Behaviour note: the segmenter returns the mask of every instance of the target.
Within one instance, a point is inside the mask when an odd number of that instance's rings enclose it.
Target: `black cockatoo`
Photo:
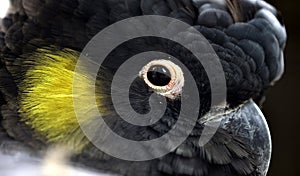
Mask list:
[[[62,146],[64,152],[68,150],[71,166],[82,167],[94,170],[99,173],[134,176],[160,176],[165,175],[190,176],[262,176],[267,174],[271,153],[271,138],[265,119],[258,107],[263,101],[265,93],[283,74],[283,52],[287,38],[285,28],[279,12],[272,6],[262,0],[91,0],[14,0],[6,17],[1,19],[0,44],[0,113],[0,143],[1,157],[15,157],[17,153],[27,154],[37,159],[43,157],[49,146]],[[149,36],[132,39],[119,45],[108,54],[96,76],[96,83],[91,82],[88,75],[80,75],[79,94],[72,93],[74,71],[81,53],[94,36],[109,26],[126,19],[146,15],[164,16],[179,20],[191,26],[204,36],[220,60],[226,81],[226,106],[224,112],[220,113],[216,109],[210,112],[211,100],[211,86],[204,68],[186,48],[173,41],[157,37]],[[153,124],[146,126],[133,125],[122,119],[114,107],[111,92],[112,81],[118,69],[125,61],[133,56],[146,51],[157,51],[169,54],[179,59],[191,73],[195,79],[201,104],[198,109],[189,109],[199,113],[192,131],[187,132],[186,125],[177,123],[182,101],[192,97],[185,97],[183,79],[187,74],[181,74],[181,66],[162,57],[146,64],[130,85],[127,96],[131,107],[136,113],[147,114],[151,109],[151,98],[154,93],[164,98],[167,105],[163,116]],[[90,93],[95,95],[98,109],[103,115],[106,123],[113,131],[124,138],[136,141],[144,141],[159,138],[170,131],[175,126],[183,133],[188,133],[188,137],[180,144],[164,155],[143,161],[127,160],[113,156],[99,149],[85,136],[74,112],[73,98],[77,96],[85,96],[89,98]],[[208,123],[215,119],[221,120],[218,128],[209,141],[203,145],[199,145],[199,139]],[[196,34],[186,29],[187,45],[192,46],[198,42]],[[80,110],[84,112],[89,121],[94,114],[83,100]],[[176,89],[166,93],[164,88],[174,84]],[[94,92],[85,92],[91,87],[96,87]],[[125,152],[128,147],[125,143],[123,147]],[[169,146],[169,141],[165,140],[165,145]],[[99,43],[105,47],[107,43]],[[91,127],[97,129],[97,124]],[[128,84],[125,77],[124,84]],[[160,149],[153,149],[150,153]]]

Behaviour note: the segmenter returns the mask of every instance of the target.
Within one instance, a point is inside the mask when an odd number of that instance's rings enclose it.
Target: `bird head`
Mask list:
[[[124,175],[173,175],[266,175],[271,152],[270,134],[264,118],[256,104],[261,105],[265,93],[283,74],[283,52],[286,41],[286,31],[279,12],[272,6],[261,0],[180,0],[168,1],[151,0],[55,1],[18,0],[12,3],[14,11],[8,14],[2,21],[0,37],[1,61],[0,75],[1,113],[0,142],[24,148],[31,153],[38,156],[50,146],[59,145],[71,153],[71,162],[98,170]],[[159,35],[171,34],[182,35],[184,45],[165,38],[153,36],[136,37],[119,44],[109,52],[101,64],[93,61],[100,56],[93,54],[104,52],[109,43],[101,42],[95,43],[98,33],[125,20],[144,16],[160,16],[174,19],[173,23],[156,23],[148,28],[161,29]],[[108,141],[110,147],[105,146],[105,141],[86,136],[91,132],[97,136],[110,136],[102,126],[107,126],[123,138],[137,142],[151,141],[162,137],[173,129],[177,129],[177,133],[165,141],[161,148],[138,148],[152,156],[161,150],[170,149],[169,153],[157,157],[140,161],[133,161],[111,155],[106,151],[115,148],[124,153],[130,149],[130,145]],[[224,77],[224,84],[218,81],[217,76],[211,77],[205,65],[198,60],[196,54],[188,49],[201,53],[204,60],[210,64],[210,69]],[[110,41],[118,40],[123,37],[122,30],[138,30],[140,26],[135,26],[130,23],[124,28],[116,28]],[[146,118],[146,114],[153,119],[148,120],[150,125],[134,125],[138,115]],[[224,99],[214,100],[212,93],[221,94],[222,85],[226,85]],[[204,129],[218,121],[218,127],[212,135],[207,133]],[[203,145],[198,141],[204,131],[211,138]],[[173,145],[172,139],[181,139],[180,135],[186,136],[180,145]],[[189,27],[177,34],[179,27],[173,26],[180,23]],[[152,51],[169,54],[156,56]],[[137,56],[135,62],[128,62],[133,56]],[[212,80],[217,80],[217,88],[212,84]],[[191,114],[197,114],[195,119],[190,119]],[[188,89],[193,86],[196,94]],[[96,66],[96,74],[90,71]],[[189,106],[184,106],[182,102],[188,102]],[[127,64],[127,69],[119,70]],[[121,119],[122,114],[129,119]],[[222,104],[222,111],[217,110]],[[218,62],[212,62],[218,57]],[[185,118],[180,118],[183,113]]]

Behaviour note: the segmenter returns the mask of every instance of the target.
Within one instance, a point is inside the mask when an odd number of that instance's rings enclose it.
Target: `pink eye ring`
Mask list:
[[[183,86],[184,86],[184,76],[182,71],[180,67],[172,62],[173,61],[162,59],[158,60],[153,60],[143,67],[139,74],[139,75],[152,90],[156,93],[171,99],[175,99],[181,95]]]

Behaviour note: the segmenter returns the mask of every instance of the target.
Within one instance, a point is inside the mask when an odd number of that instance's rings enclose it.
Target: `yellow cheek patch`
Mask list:
[[[28,58],[26,58],[24,65],[29,67],[25,75],[23,80],[19,86],[20,91],[19,110],[20,115],[24,121],[34,129],[37,135],[43,138],[48,142],[53,143],[61,143],[73,148],[74,150],[82,149],[88,142],[81,130],[74,112],[73,101],[73,97],[80,96],[72,94],[72,85],[75,66],[80,53],[70,49],[59,50],[56,48],[48,47],[50,48],[39,49]],[[86,100],[93,96],[93,92],[89,92],[91,86],[96,86],[88,76],[82,72],[76,77],[80,80],[81,84],[76,86],[80,88],[81,92],[85,92]],[[93,114],[89,114],[90,107],[83,106],[79,111],[86,111],[87,117],[88,118],[93,116]],[[97,95],[101,100],[101,95]],[[81,103],[85,106],[85,102]]]

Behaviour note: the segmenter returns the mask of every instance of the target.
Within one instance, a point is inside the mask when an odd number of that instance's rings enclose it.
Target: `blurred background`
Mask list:
[[[298,52],[300,52],[298,41],[300,41],[300,29],[296,27],[298,22],[300,22],[297,17],[300,17],[300,1],[290,0],[265,0],[280,10],[286,25],[288,36],[288,40],[285,52],[285,73],[280,81],[269,91],[263,108],[263,112],[267,119],[271,131],[273,143],[273,154],[270,169],[268,176],[296,176],[296,169],[298,166],[300,157],[299,153],[300,149],[298,145],[300,146],[300,141],[298,135],[300,128],[300,116],[297,115],[297,111],[300,99],[300,57],[298,60]],[[6,0],[0,0],[0,13],[0,17],[5,14],[1,9],[6,9]]]
[[[300,40],[300,31],[298,26],[300,14],[300,1],[290,0],[265,0],[281,11],[286,27],[288,35],[288,40],[285,52],[285,73],[280,81],[273,87],[269,91],[263,108],[263,112],[267,119],[271,131],[273,143],[273,154],[270,167],[269,176],[294,176],[299,175],[299,170],[297,173],[296,168],[299,167],[300,152],[300,141],[298,136],[300,129],[300,116],[297,115],[298,105],[300,105],[300,60],[299,56],[300,48],[298,43]]]

